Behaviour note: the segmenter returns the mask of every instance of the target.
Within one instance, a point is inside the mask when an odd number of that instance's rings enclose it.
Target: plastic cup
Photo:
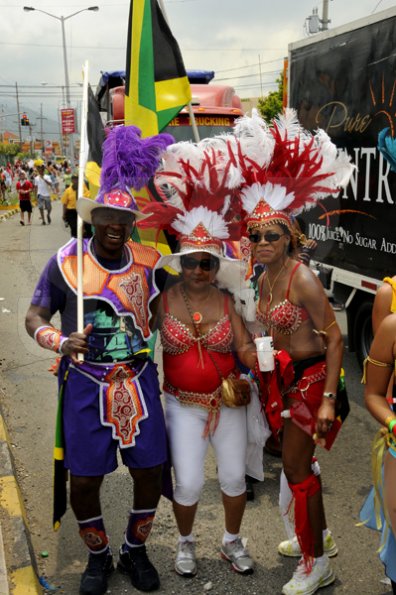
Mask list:
[[[259,370],[265,372],[274,370],[275,364],[273,350],[273,338],[269,336],[265,337],[259,337],[254,339],[256,346]]]

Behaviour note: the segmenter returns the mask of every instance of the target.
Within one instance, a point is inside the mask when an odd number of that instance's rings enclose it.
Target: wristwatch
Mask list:
[[[335,401],[337,397],[335,396],[337,395],[331,392],[324,392],[323,395],[324,398],[330,399]]]

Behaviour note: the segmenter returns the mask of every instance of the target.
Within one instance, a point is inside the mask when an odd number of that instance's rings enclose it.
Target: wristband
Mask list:
[[[61,336],[60,344],[59,346],[58,353],[61,355],[65,355],[63,351],[63,346],[64,344],[68,339],[69,338],[62,335]]]
[[[388,415],[385,419],[384,423],[383,425],[388,428],[391,421],[396,419],[396,417],[393,415]]]
[[[60,347],[66,338],[62,335],[60,330],[53,327],[49,325],[39,327],[34,334],[34,338],[38,344],[42,347],[59,353]]]
[[[324,392],[323,395],[323,397],[331,400],[336,401],[336,394],[329,392]]]
[[[390,433],[395,433],[394,430],[394,429],[396,425],[396,418],[394,418],[389,422],[388,427]]]

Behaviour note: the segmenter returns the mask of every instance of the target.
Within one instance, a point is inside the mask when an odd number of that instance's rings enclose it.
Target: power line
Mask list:
[[[283,62],[284,58],[282,57],[283,58],[278,58],[271,60],[264,61],[260,63],[259,62],[242,66],[230,68],[229,69],[217,70],[215,68],[215,72],[220,73],[222,73],[229,72],[246,68],[254,67],[259,66],[264,64],[268,64],[276,62],[281,61]]]
[[[244,75],[238,75],[231,77],[222,78],[216,79],[216,82],[225,81],[237,80],[245,78],[256,77],[260,77],[260,72]],[[274,70],[276,71],[266,71],[262,72],[261,75],[269,75],[279,74],[279,70]]]
[[[261,52],[282,51],[282,48],[229,48],[225,47],[187,48],[183,47],[183,52],[256,52]],[[44,44],[34,43],[8,42],[0,41],[0,45],[29,47],[50,48],[62,48],[63,46],[59,44]],[[116,47],[99,45],[101,46],[73,45],[73,49],[92,50],[104,50],[125,51],[125,46]]]
[[[379,0],[379,1],[375,7],[372,11],[371,14],[373,14],[375,12],[382,2],[382,0]]]

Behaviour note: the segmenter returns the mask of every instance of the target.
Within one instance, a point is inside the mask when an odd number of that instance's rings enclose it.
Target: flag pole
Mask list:
[[[195,115],[193,111],[192,103],[191,100],[188,104],[188,108],[194,139],[194,140],[197,144],[200,140],[200,138],[199,133],[195,118]],[[169,26],[169,23],[165,9],[164,3],[163,0],[158,0],[160,8],[167,23]]]
[[[88,146],[87,139],[87,124],[88,102],[88,76],[89,68],[88,61],[85,61],[83,68],[83,93],[81,111],[80,141],[79,164],[78,189],[78,198],[83,198],[84,178],[84,173],[87,157]],[[83,285],[83,219],[78,214],[77,225],[77,328],[78,332],[82,333],[84,328]],[[83,362],[83,354],[78,354],[78,359]]]

